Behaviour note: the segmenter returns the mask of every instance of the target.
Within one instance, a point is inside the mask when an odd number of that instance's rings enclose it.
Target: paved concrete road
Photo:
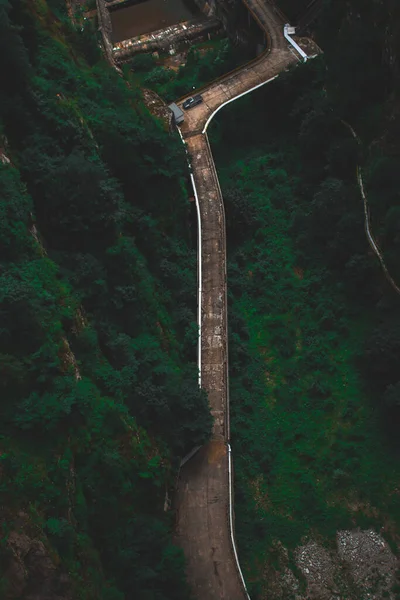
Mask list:
[[[226,246],[224,206],[213,159],[206,134],[202,133],[208,120],[215,110],[227,101],[274,77],[299,60],[283,36],[284,23],[278,12],[265,0],[247,0],[246,4],[265,30],[269,40],[269,51],[250,64],[215,82],[202,91],[203,103],[185,112],[185,120],[180,129],[189,151],[199,201],[202,232],[202,269],[201,358],[202,386],[207,390],[214,420],[212,441],[182,468],[176,501],[177,513],[177,541],[183,548],[187,559],[188,569],[187,576],[197,600],[246,600],[247,596],[240,576],[231,541],[229,514],[229,483],[227,445],[229,438],[229,416],[226,295]]]
[[[226,102],[279,74],[293,64],[299,61],[299,57],[283,36],[284,23],[269,4],[267,0],[248,0],[247,4],[264,28],[269,40],[268,51],[255,60],[234,72],[217,80],[205,88],[201,92],[204,102],[185,112],[185,120],[181,127],[181,131],[185,139],[202,131],[208,119],[216,109]],[[187,98],[183,98],[177,103],[182,107],[183,101]]]
[[[190,462],[190,468],[182,468],[177,500],[178,508],[178,520],[177,533],[179,537],[185,540],[185,551],[188,564],[188,578],[191,583],[195,597],[209,600],[222,598],[233,600],[244,598],[241,586],[239,582],[235,563],[232,559],[232,552],[228,530],[227,498],[228,494],[228,479],[226,475],[228,466],[227,446],[223,441],[212,441],[207,446],[202,448]]]

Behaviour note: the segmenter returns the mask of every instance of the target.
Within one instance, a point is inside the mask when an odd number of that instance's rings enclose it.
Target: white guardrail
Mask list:
[[[186,142],[185,142],[179,127],[177,127],[179,134],[184,145],[190,172],[190,177],[194,194],[197,214],[198,228],[198,291],[197,306],[198,312],[197,316],[198,328],[198,384],[201,388],[201,345],[202,323],[201,315],[202,305],[202,236],[201,217],[200,208],[197,190],[194,179],[188,151],[186,147]]]
[[[248,600],[251,600],[248,592],[242,571],[240,565],[236,545],[234,533],[233,501],[233,489],[232,468],[231,445],[227,443],[228,450],[228,454],[229,480],[229,521],[231,541],[237,567],[241,580],[244,590],[246,596]]]

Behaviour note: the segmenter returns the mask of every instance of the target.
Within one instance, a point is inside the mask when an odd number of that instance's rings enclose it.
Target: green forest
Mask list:
[[[400,149],[397,137],[399,80],[397,63],[399,11],[392,2],[328,3],[317,27],[317,39],[325,54],[279,77],[277,81],[220,112],[211,127],[210,138],[223,191],[227,220],[231,423],[236,475],[236,525],[239,549],[252,598],[283,598],[273,593],[271,583],[283,576],[287,567],[294,567],[293,552],[303,539],[311,538],[333,548],[337,529],[371,527],[382,532],[396,554],[400,521],[399,475],[400,378],[400,297],[389,284],[367,241],[364,228],[364,209],[356,175],[357,164],[361,166],[370,207],[371,226],[393,280],[400,284],[398,164]],[[356,129],[361,141],[357,144],[345,123]],[[290,551],[282,554],[281,545]]]
[[[174,486],[180,459],[188,450],[208,439],[211,423],[207,399],[197,385],[196,264],[196,228],[188,193],[186,165],[182,143],[149,114],[141,99],[140,89],[130,86],[103,60],[92,25],[79,32],[67,19],[64,1],[0,1],[0,200],[1,220],[0,321],[1,417],[0,421],[1,473],[1,598],[21,598],[37,592],[47,598],[175,600],[190,598],[184,578],[182,552],[171,543],[172,513],[163,511],[167,494]],[[37,574],[26,581],[20,572],[30,556]]]
[[[0,598],[30,600],[191,600],[182,551],[173,543],[174,511],[170,509],[182,456],[209,439],[212,423],[206,393],[197,386],[197,222],[184,149],[178,135],[150,113],[143,100],[142,86],[153,89],[167,102],[237,66],[248,54],[223,39],[191,48],[186,65],[174,73],[148,55],[139,55],[118,74],[104,59],[96,24],[87,20],[82,28],[71,24],[65,0],[0,0],[0,472]],[[283,74],[273,83],[223,109],[208,130],[225,200],[227,227],[231,423],[235,476],[236,535],[241,559],[252,600],[275,599],[269,586],[293,561],[294,548],[309,535],[331,546],[338,528],[371,527],[381,531],[397,555],[400,522],[399,467],[400,384],[400,298],[388,282],[365,236],[364,209],[355,171],[360,164],[370,208],[371,227],[393,280],[400,286],[399,108],[400,8],[395,0],[326,0],[310,31],[324,54]],[[309,5],[308,0],[283,0],[278,5],[294,21]],[[358,133],[359,142],[350,134],[349,125]],[[284,560],[279,545],[289,550]]]

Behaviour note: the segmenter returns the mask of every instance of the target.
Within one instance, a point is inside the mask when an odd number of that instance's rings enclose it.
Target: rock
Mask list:
[[[286,578],[290,586],[286,593],[296,594],[296,600],[395,600],[396,596],[392,590],[396,580],[396,571],[399,566],[399,562],[384,539],[373,530],[362,531],[358,530],[337,531],[337,551],[328,549],[313,540],[296,549],[295,554],[296,565],[300,570],[306,582],[306,594],[300,597],[296,593],[299,589],[298,585],[294,586],[291,580]]]
[[[56,565],[43,541],[39,539],[33,538],[22,530],[15,530],[10,533],[7,543],[9,557],[4,574],[6,585],[4,600],[72,600],[68,576]]]
[[[335,581],[335,573],[336,569],[334,557],[321,545],[314,541],[310,541],[305,545],[297,549],[295,553],[295,559],[298,566],[307,582],[307,597],[311,600],[331,600],[338,591]]]
[[[381,536],[371,529],[364,531],[359,530],[349,531],[338,531],[337,536],[338,555],[347,565],[356,586],[372,600],[378,600],[383,597],[394,598],[391,590],[396,578],[396,570],[399,565],[398,559],[394,556],[389,546]]]

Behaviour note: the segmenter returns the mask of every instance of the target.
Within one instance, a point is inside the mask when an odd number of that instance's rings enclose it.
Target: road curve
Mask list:
[[[256,60],[209,85],[201,91],[204,102],[185,113],[185,120],[181,126],[181,134],[187,146],[193,173],[195,192],[199,215],[201,280],[199,284],[200,328],[201,335],[199,364],[201,372],[201,385],[207,391],[214,421],[211,441],[182,467],[176,499],[177,516],[176,541],[183,548],[187,561],[187,576],[196,600],[249,600],[235,553],[233,527],[230,509],[231,477],[229,469],[229,416],[226,251],[225,218],[223,200],[211,151],[205,130],[213,114],[224,104],[270,80],[299,60],[283,35],[284,21],[278,11],[266,0],[247,0],[246,4],[265,32],[269,41],[268,50]]]

